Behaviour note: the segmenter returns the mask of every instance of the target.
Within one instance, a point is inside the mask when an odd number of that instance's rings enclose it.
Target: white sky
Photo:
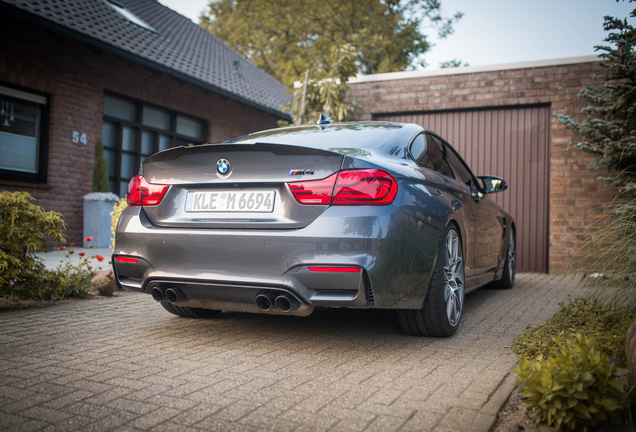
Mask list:
[[[600,0],[441,0],[443,9],[449,16],[460,10],[466,14],[455,26],[455,32],[444,40],[430,39],[435,45],[424,57],[429,69],[436,69],[441,61],[458,59],[475,66],[590,55],[595,54],[593,47],[602,44],[605,36],[602,25],[604,14],[625,19],[636,4],[625,1]],[[208,4],[207,0],[159,0],[165,5],[198,23],[198,17]],[[435,33],[431,30],[425,32],[430,35]]]

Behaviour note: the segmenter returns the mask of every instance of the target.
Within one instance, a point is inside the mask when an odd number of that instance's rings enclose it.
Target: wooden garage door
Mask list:
[[[418,124],[433,131],[443,137],[456,149],[476,175],[494,175],[504,178],[508,184],[508,190],[491,196],[500,206],[514,217],[517,225],[517,271],[534,272],[548,272],[549,172],[550,106],[533,106],[526,107],[426,112],[392,115],[375,115],[374,119]]]

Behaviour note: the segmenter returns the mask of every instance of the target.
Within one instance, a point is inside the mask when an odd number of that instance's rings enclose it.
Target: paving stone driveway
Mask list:
[[[74,302],[41,309],[0,313],[0,430],[138,430],[266,430],[465,431],[479,429],[479,412],[518,359],[506,346],[528,326],[543,322],[556,311],[558,302],[581,293],[580,277],[521,274],[513,290],[480,290],[467,296],[462,326],[453,338],[440,340],[405,336],[399,330],[391,311],[345,310],[323,310],[305,318],[226,313],[213,320],[189,320],[168,314],[148,296],[133,294],[113,299]]]

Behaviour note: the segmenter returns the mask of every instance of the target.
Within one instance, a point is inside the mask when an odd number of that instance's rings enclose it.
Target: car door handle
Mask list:
[[[453,201],[452,203],[452,207],[455,211],[463,207],[462,206],[458,201]]]

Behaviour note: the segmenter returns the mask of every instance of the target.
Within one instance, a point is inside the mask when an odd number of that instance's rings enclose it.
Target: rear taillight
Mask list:
[[[352,170],[340,171],[334,192],[332,205],[387,205],[392,203],[397,193],[398,186],[394,178],[389,174],[380,170],[367,169],[363,170]]]
[[[129,206],[157,206],[162,200],[169,187],[168,185],[156,184],[148,183],[143,176],[139,175],[132,178],[128,186],[128,195],[127,202]]]
[[[396,180],[389,174],[384,171],[371,169],[362,169],[358,170],[344,170],[324,179],[308,181],[289,183],[290,190],[299,203],[308,205],[387,205],[392,203],[397,193],[398,187]]]
[[[334,174],[324,179],[299,182],[289,183],[289,187],[296,200],[301,204],[312,205],[328,205],[331,203],[332,195],[337,176],[337,174]]]

